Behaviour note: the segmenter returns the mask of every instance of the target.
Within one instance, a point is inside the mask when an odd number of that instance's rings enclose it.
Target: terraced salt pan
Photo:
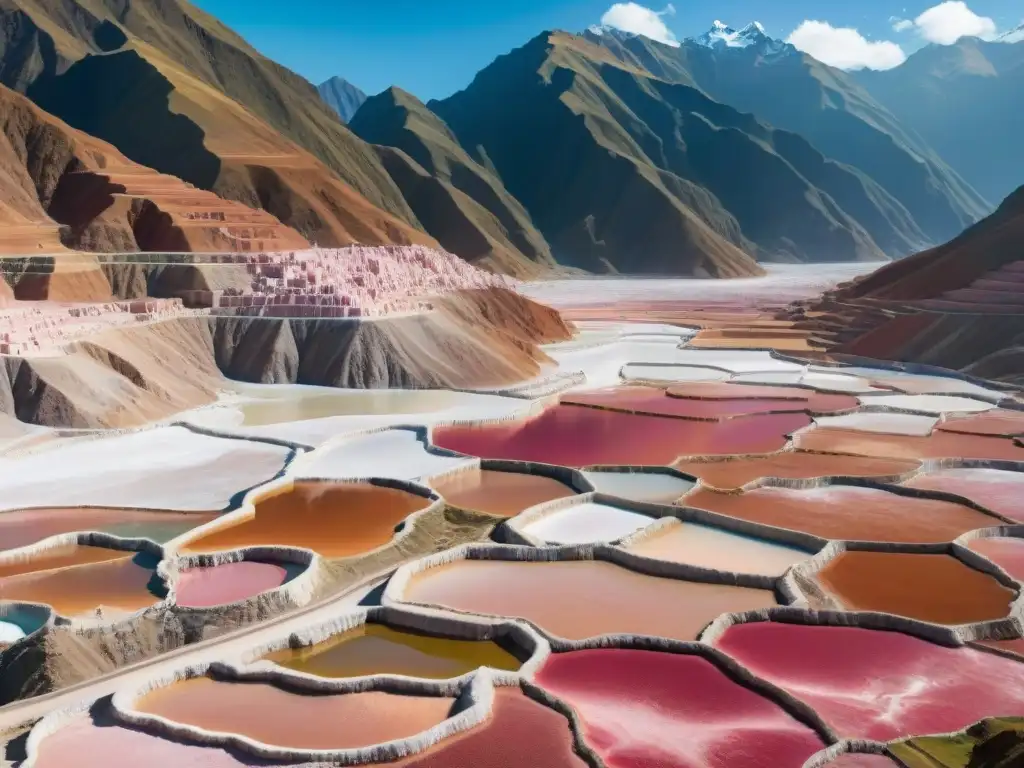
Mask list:
[[[430,453],[414,432],[409,430],[388,430],[355,437],[322,447],[294,467],[297,478],[338,479],[365,478],[391,478],[409,481],[441,474],[463,466],[470,466],[473,460]]]
[[[823,416],[813,418],[819,427],[844,429],[891,434],[898,434],[916,436],[928,436],[938,423],[939,417],[896,413],[884,413],[862,412],[837,416]]]
[[[915,735],[952,732],[989,717],[1024,711],[1024,663],[971,649],[942,647],[903,633],[838,626],[807,626],[774,622],[758,622],[730,627],[713,644],[748,668],[751,672],[785,689],[811,706],[844,738],[865,738],[885,741]]]
[[[850,430],[815,427],[801,432],[794,436],[794,445],[803,450],[854,454],[870,457],[916,459],[946,458],[1024,461],[1024,448],[1009,438],[950,433],[937,430],[927,437],[872,433]]]
[[[865,379],[854,375],[809,371],[801,372],[763,373],[759,372],[734,374],[731,378],[731,382],[759,385],[789,385],[810,387],[822,391],[859,394],[881,391]]]
[[[446,720],[455,701],[451,698],[407,696],[374,691],[364,693],[303,695],[258,682],[228,682],[199,677],[155,690],[136,703],[137,710],[212,731],[238,734],[269,745],[305,749],[342,749],[363,747],[409,737],[426,730]]]
[[[977,413],[994,409],[994,405],[990,403],[965,397],[960,397],[937,395],[906,395],[902,394],[886,395],[871,394],[862,396],[859,401],[865,405],[882,406],[938,415],[945,413]]]
[[[1013,436],[1019,436],[1024,435],[1024,411],[1017,411],[1005,409],[994,409],[989,411],[969,416],[954,416],[943,420],[938,426],[940,430],[970,434]]]
[[[566,507],[520,527],[523,532],[542,541],[554,544],[582,544],[616,541],[652,523],[653,518],[627,510],[595,502],[587,502]]]
[[[364,624],[317,644],[302,648],[288,648],[270,653],[261,658],[291,670],[333,679],[388,674],[430,679],[448,679],[458,677],[484,666],[496,669],[514,671],[520,669],[521,661],[492,641],[459,640],[396,630],[381,624]]]
[[[93,507],[77,508],[43,508],[0,512],[0,552],[36,543],[51,536],[73,532],[100,532],[124,538],[147,538],[158,543],[164,543],[214,519],[217,515],[209,514]]]
[[[621,378],[626,381],[651,381],[675,383],[691,382],[725,381],[730,377],[728,372],[713,369],[679,365],[668,365],[660,366],[637,364],[628,364],[621,367]]]
[[[176,603],[182,607],[205,608],[239,602],[281,586],[297,576],[304,570],[304,566],[251,561],[242,561],[210,567],[198,567],[185,570],[179,574],[175,593]]]
[[[1001,567],[1013,578],[1019,580],[1024,580],[1024,539],[1007,537],[990,537],[974,539],[968,542],[967,546],[972,550],[982,555]]]
[[[579,715],[586,742],[594,748],[609,768],[638,768],[655,765],[664,768],[773,768],[801,766],[813,754],[825,747],[819,736],[772,701],[739,684],[706,659],[695,656],[622,649],[596,649],[554,654],[536,675],[538,684],[569,704]]]
[[[773,455],[733,458],[717,461],[697,461],[679,462],[674,466],[682,472],[696,476],[712,487],[727,490],[737,489],[760,478],[771,477],[801,479],[836,476],[879,477],[894,477],[919,469],[919,461],[895,459],[872,458],[826,453],[813,453],[801,451],[784,451]]]
[[[846,374],[860,376],[866,379],[903,390],[910,394],[957,394],[979,397],[983,399],[997,400],[1006,397],[1004,393],[967,381],[955,378],[912,373],[876,368],[853,366],[845,366],[840,369]],[[810,370],[827,372],[835,369],[811,366]]]
[[[667,504],[674,502],[694,487],[694,482],[667,473],[649,472],[621,472],[586,470],[582,473],[598,492],[634,501]]]
[[[60,507],[84,505],[196,511],[213,511],[227,508],[238,492],[271,479],[281,471],[290,453],[285,447],[247,441],[218,438],[197,434],[181,427],[164,427],[101,438],[54,441],[34,452],[16,457],[0,457],[0,510],[36,507]]]
[[[707,624],[723,612],[739,612],[776,605],[772,591],[725,585],[700,583],[643,575],[606,562],[589,560],[541,562],[489,560],[460,560],[428,569],[411,577],[400,599],[404,602],[438,605],[465,612],[526,619],[550,634],[573,640],[608,634],[638,634],[692,641]]]
[[[741,535],[713,527],[676,520],[668,520],[649,535],[640,535],[635,541],[623,545],[624,549],[638,555],[665,561],[730,572],[779,577],[790,567],[811,557],[811,553],[765,540]]]
[[[450,505],[502,517],[512,517],[529,508],[542,503],[575,495],[575,491],[570,487],[552,478],[536,474],[484,470],[475,467],[436,478],[429,483]]]
[[[906,487],[952,493],[969,499],[983,507],[1012,520],[1024,522],[1024,472],[1014,472],[983,468],[949,468],[923,473],[904,483]]]

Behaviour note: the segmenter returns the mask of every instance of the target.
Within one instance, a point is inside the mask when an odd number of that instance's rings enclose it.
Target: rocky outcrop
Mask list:
[[[357,111],[366,100],[367,96],[362,90],[340,77],[334,76],[317,86],[317,90],[324,102],[336,112],[343,122],[349,123]]]

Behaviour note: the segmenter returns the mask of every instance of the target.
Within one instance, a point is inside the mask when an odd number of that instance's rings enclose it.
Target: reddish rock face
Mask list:
[[[921,464],[915,460],[873,458],[825,453],[815,453],[803,451],[785,451],[773,455],[705,462],[696,461],[680,462],[675,465],[680,471],[696,476],[713,487],[728,490],[739,488],[762,477],[773,477],[799,479],[835,476],[880,477],[892,477],[916,470]]]
[[[408,696],[378,692],[329,695],[302,695],[285,691],[263,683],[223,682],[201,677],[173,684],[146,695],[136,705],[140,711],[165,717],[173,721],[215,731],[239,734],[266,744],[304,749],[337,749],[361,747],[413,736],[447,719],[455,700],[449,698]]]
[[[884,741],[915,735],[954,732],[984,718],[1021,711],[1024,706],[1024,664],[970,648],[946,648],[897,632],[844,627],[824,627],[762,622],[733,626],[714,644],[753,672],[788,691],[813,707],[842,737],[874,739]]]
[[[801,765],[814,753],[824,748],[822,740],[806,725],[798,721],[771,700],[762,697],[729,678],[712,663],[700,657],[644,651],[609,649],[554,654],[537,674],[537,683],[571,705],[581,718],[585,738],[610,768],[729,768],[740,765],[753,768]]]
[[[852,551],[847,551],[840,554],[815,575],[816,580],[848,610],[883,612],[946,625],[966,624],[1002,618],[1008,615],[1015,592],[1003,586],[992,576],[970,568],[952,556]]]
[[[568,639],[579,639],[606,634],[631,633],[693,641],[704,627],[723,612],[739,612],[776,605],[772,591],[731,586],[705,584],[647,576],[601,561],[539,562],[485,560],[462,560],[425,571],[412,578],[401,599],[418,603],[439,605],[467,612],[526,618],[546,631]]]
[[[951,541],[968,531],[998,525],[998,520],[965,506],[950,502],[901,496],[882,490],[849,486],[825,486],[820,488],[799,490],[765,487],[736,494],[699,489],[683,497],[682,504],[782,528],[806,532],[826,539],[918,543]]]
[[[787,444],[787,435],[809,424],[811,419],[803,414],[762,415],[737,418],[721,422],[700,422],[633,414],[558,404],[532,419],[471,427],[456,426],[439,428],[434,433],[434,442],[439,446],[479,457],[532,461],[578,467],[593,465],[669,465],[681,456],[704,454],[763,453],[778,450]]]
[[[410,515],[430,505],[430,500],[404,491],[364,484],[297,482],[293,489],[257,501],[254,516],[235,525],[211,532],[188,544],[182,551],[195,552],[211,552],[263,545],[289,546],[312,549],[328,559],[358,555],[384,545],[393,540],[395,527]]]
[[[502,517],[512,517],[526,509],[541,503],[575,495],[575,490],[551,478],[531,474],[472,469],[451,474],[431,482],[432,487],[451,505]]]
[[[952,493],[969,499],[984,508],[1013,520],[1024,522],[1024,510],[1021,506],[1021,500],[1024,496],[1024,473],[1003,471],[990,469],[946,469],[922,474],[905,483],[906,487]]]
[[[970,549],[982,555],[1001,567],[1013,578],[1019,580],[1024,579],[1024,539],[1004,537],[977,538],[967,543]]]
[[[176,584],[176,602],[180,606],[202,608],[230,604],[247,599],[285,584],[295,575],[294,571],[281,565],[264,562],[243,561],[211,567],[192,568],[181,573]]]

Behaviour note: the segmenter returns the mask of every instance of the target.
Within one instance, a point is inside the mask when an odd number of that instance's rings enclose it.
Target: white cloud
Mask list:
[[[870,42],[854,28],[836,28],[826,22],[807,20],[791,33],[786,41],[822,62],[841,69],[850,70],[868,68],[878,70],[891,69],[903,63],[907,56],[898,44],[888,41]]]
[[[961,0],[948,0],[929,9],[913,20],[919,34],[927,41],[949,46],[964,36],[972,36],[984,38],[995,37],[997,28],[993,19],[977,15]]]
[[[665,9],[659,12],[633,2],[613,4],[602,16],[601,24],[631,33],[643,35],[654,40],[677,48],[680,44],[675,35],[663,21],[663,17],[675,15],[675,8],[672,4],[668,4]]]
[[[913,28],[915,25],[913,21],[908,19],[903,19],[896,17],[890,17],[890,22],[894,31],[899,32],[903,32]]]

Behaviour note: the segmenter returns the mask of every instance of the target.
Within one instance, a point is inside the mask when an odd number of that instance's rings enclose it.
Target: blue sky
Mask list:
[[[519,46],[543,30],[557,28],[578,32],[600,21],[612,0],[311,0],[291,0],[287,4],[265,0],[193,0],[243,36],[261,52],[317,83],[337,73],[372,94],[396,84],[424,99],[441,98],[466,86],[474,74],[497,56]],[[918,3],[899,0],[675,0],[675,12],[658,17],[677,39],[701,34],[716,18],[736,26],[758,19],[772,36],[785,38],[805,20],[823,21],[834,27],[855,27],[869,41],[894,41],[909,53],[927,42],[917,27],[894,32],[890,18],[915,19],[938,1]],[[968,0],[970,12],[993,20],[1000,30],[1017,26],[1024,17],[1022,0]],[[827,35],[816,39],[825,51],[835,47]],[[665,2],[649,3],[654,10],[664,10]]]

